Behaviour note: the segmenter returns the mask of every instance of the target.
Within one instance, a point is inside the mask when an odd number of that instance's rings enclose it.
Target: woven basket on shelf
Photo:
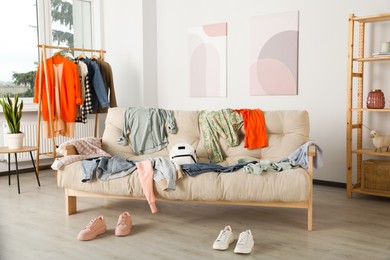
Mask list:
[[[363,165],[361,182],[361,186],[362,190],[372,190],[386,192],[390,192],[390,160],[378,160],[371,159],[363,161]]]

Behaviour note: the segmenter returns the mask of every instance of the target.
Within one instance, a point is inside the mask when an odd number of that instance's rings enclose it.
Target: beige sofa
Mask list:
[[[188,201],[225,204],[302,208],[307,210],[308,218],[307,226],[308,230],[312,230],[312,190],[313,156],[315,156],[315,147],[311,146],[308,153],[309,167],[305,169],[300,167],[278,172],[267,172],[261,175],[247,174],[243,169],[233,172],[220,174],[213,172],[208,172],[192,177],[186,175],[176,183],[176,190],[162,190],[159,185],[155,185],[154,191],[158,205],[159,201]],[[284,111],[264,111],[269,144],[266,148],[251,150],[244,148],[243,142],[245,134],[242,128],[239,133],[241,143],[235,147],[228,147],[224,139],[220,138],[220,144],[225,160],[221,164],[225,166],[236,164],[239,159],[264,159],[277,161],[285,157],[308,141],[310,129],[309,116],[306,111],[288,110]],[[196,150],[200,162],[208,162],[207,155],[200,134],[198,123],[199,111],[174,111],[177,128],[177,134],[168,134],[169,143],[168,147],[156,153],[136,156],[130,146],[121,146],[117,142],[122,129],[125,107],[109,108],[105,123],[105,128],[102,138],[102,149],[113,155],[118,155],[138,161],[152,157],[169,156],[169,150],[173,145],[183,142],[191,144]],[[137,170],[128,176],[108,181],[95,180],[85,183],[81,181],[82,175],[81,160],[68,165],[57,171],[57,178],[58,186],[65,189],[66,207],[66,214],[76,213],[76,197],[100,197],[134,199],[145,199],[138,177]],[[67,150],[73,150],[69,146]]]

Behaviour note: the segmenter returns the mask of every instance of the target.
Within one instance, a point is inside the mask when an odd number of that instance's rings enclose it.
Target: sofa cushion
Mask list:
[[[118,140],[123,130],[125,107],[116,107],[114,108],[110,108],[108,111],[105,122],[105,127],[102,138],[102,149],[109,153],[113,155],[119,155],[125,157],[125,158],[130,157],[135,155],[131,146],[131,144],[124,146],[118,144]]]
[[[216,201],[220,200],[235,201],[262,202],[277,201],[292,202],[303,201],[307,199],[309,192],[309,177],[305,170],[301,168],[297,168],[278,172],[269,172],[259,175],[247,174],[241,169],[237,171],[228,173],[221,173],[209,172],[200,174],[193,177],[185,175],[183,178],[177,181],[175,190],[164,190],[158,185],[154,183],[155,197],[172,200],[205,201]],[[57,181],[59,187],[81,190],[88,192],[109,194],[114,195],[128,195],[138,198],[145,198],[140,183],[137,170],[130,175],[121,178],[105,181],[94,179],[90,182],[81,183],[82,174],[81,162],[76,162],[59,171]]]
[[[283,111],[265,111],[264,114],[266,123],[269,146],[261,149],[261,158],[273,161],[277,161],[286,156],[305,143],[309,141],[310,129],[310,125],[309,116],[307,111],[293,110],[287,110]]]

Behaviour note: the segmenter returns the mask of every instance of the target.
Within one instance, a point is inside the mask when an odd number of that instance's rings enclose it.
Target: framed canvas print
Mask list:
[[[189,60],[190,94],[191,97],[226,97],[227,60],[226,56],[227,49],[226,45],[227,37],[227,23],[217,23],[215,24],[209,24],[190,28],[188,32],[189,54]]]
[[[298,27],[299,11],[294,11],[283,13],[252,17],[250,23],[250,45],[250,95],[254,96],[267,95],[297,95],[298,69]]]

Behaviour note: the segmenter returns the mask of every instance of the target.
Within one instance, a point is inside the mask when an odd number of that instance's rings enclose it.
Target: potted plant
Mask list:
[[[7,95],[2,97],[0,100],[0,104],[3,110],[3,114],[7,122],[9,133],[7,134],[8,148],[13,149],[19,149],[23,146],[23,142],[24,134],[20,131],[20,127],[21,119],[23,115],[23,100],[20,100],[17,94],[13,97],[13,102],[7,93]]]

